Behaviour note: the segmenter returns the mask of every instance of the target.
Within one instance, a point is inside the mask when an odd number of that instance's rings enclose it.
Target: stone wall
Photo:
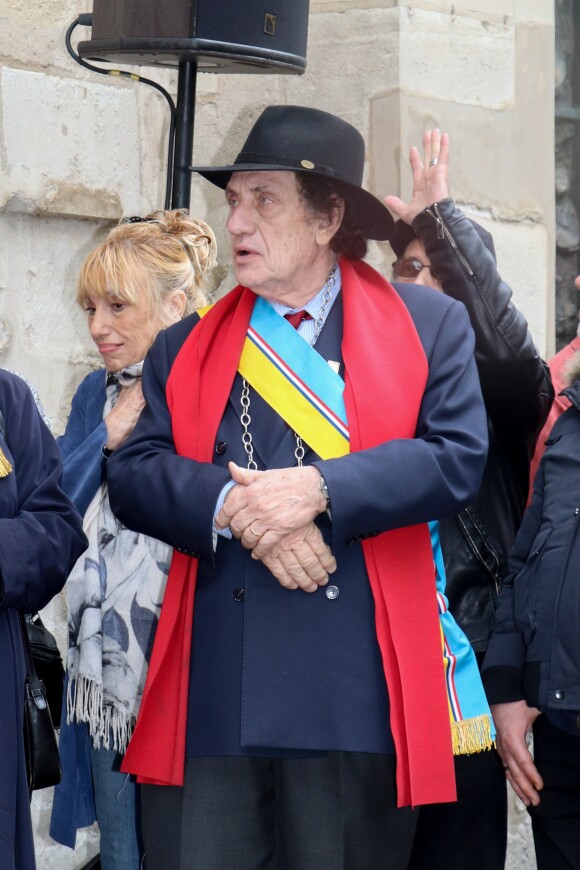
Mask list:
[[[459,203],[494,234],[501,272],[509,283],[543,353],[553,351],[554,195],[554,8],[549,0],[477,0],[405,2],[390,0],[311,0],[307,73],[303,76],[199,74],[193,162],[205,165],[233,159],[253,120],[270,102],[315,105],[345,117],[360,129],[368,144],[366,185],[377,194],[409,194],[408,148],[420,142],[423,129],[438,124],[452,136],[452,192]],[[73,63],[64,46],[65,30],[83,8],[68,0],[40,0],[33,5],[17,0],[2,0],[0,19],[0,363],[26,374],[38,387],[55,432],[62,431],[73,392],[86,373],[100,363],[73,302],[76,276],[83,258],[123,214],[140,214],[163,205],[167,116],[165,102],[156,92],[132,82],[94,74]],[[40,869],[78,867],[95,848],[96,832],[82,837],[77,855],[51,844],[46,833],[51,792],[36,795],[34,808]],[[203,215],[218,229],[223,273],[228,261],[222,194],[196,175],[192,180],[192,211]],[[524,818],[514,805],[509,866],[513,869],[533,866]],[[387,245],[372,244],[371,261],[387,273],[393,255]],[[64,608],[60,597],[49,608],[47,618],[64,640]],[[143,69],[175,94],[176,78],[173,72]],[[90,31],[78,27],[73,40],[90,38]],[[233,285],[227,270],[221,290]]]
[[[578,293],[573,282],[579,271],[578,253],[580,245],[580,222],[578,216],[578,205],[580,194],[578,182],[580,140],[578,127],[580,112],[574,105],[578,98],[578,84],[580,80],[580,64],[575,57],[575,32],[580,20],[580,15],[571,0],[557,0],[555,8],[555,104],[556,108],[555,129],[556,228],[556,266],[555,275],[556,295],[555,318],[556,350],[561,349],[575,336],[578,328]]]

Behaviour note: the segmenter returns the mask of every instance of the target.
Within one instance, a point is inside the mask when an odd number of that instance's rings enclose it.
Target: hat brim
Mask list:
[[[233,172],[270,171],[288,171],[306,174],[314,174],[331,179],[344,194],[345,198],[356,204],[358,212],[357,217],[360,228],[366,238],[381,241],[390,240],[395,231],[395,221],[387,208],[377,197],[356,185],[336,177],[329,173],[318,172],[299,166],[277,163],[245,163],[241,162],[230,166],[212,167],[190,167],[191,171],[199,174],[207,180],[225,190]]]

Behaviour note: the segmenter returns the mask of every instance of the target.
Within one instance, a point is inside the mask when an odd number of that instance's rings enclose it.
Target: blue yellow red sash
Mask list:
[[[474,652],[467,638],[449,611],[445,592],[446,578],[439,534],[439,525],[436,521],[429,524],[436,572],[436,590],[441,632],[446,685],[448,696],[454,755],[472,754],[493,747],[495,738],[495,728],[480,676]]]
[[[344,455],[349,452],[349,435],[343,396],[344,381],[284,318],[280,317],[265,300],[258,298],[255,304],[241,356],[238,370],[259,393],[266,402],[312,447],[321,458],[326,459]]]
[[[238,370],[261,396],[304,440],[323,459],[337,458],[349,452],[349,434],[343,395],[345,382],[312,347],[264,299],[258,299],[254,307]],[[434,591],[437,599],[454,755],[468,754],[491,748],[495,734],[492,719],[471,645],[449,611],[445,594],[446,577],[439,537],[438,523],[429,524],[436,573]]]

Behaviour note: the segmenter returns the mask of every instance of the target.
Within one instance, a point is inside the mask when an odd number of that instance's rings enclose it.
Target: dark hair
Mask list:
[[[341,224],[330,243],[330,247],[338,256],[343,255],[350,260],[360,260],[366,255],[368,247],[367,238],[361,229],[356,205],[351,202],[346,191],[342,191],[339,183],[324,177],[298,172],[296,176],[299,193],[307,208],[316,215],[331,216],[340,200],[344,203],[345,209]]]

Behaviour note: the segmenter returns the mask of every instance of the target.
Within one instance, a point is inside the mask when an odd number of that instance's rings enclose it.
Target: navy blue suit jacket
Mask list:
[[[217,433],[214,463],[198,463],[175,454],[164,389],[173,361],[187,334],[199,322],[195,315],[160,334],[146,361],[143,382],[147,405],[131,438],[108,462],[110,502],[123,523],[161,539],[200,560],[195,607],[188,727],[188,755],[305,753],[335,749],[383,753],[394,751],[388,721],[388,697],[374,626],[374,606],[363,559],[361,539],[391,529],[454,514],[477,492],[487,444],[485,415],[473,355],[473,337],[464,306],[432,290],[414,286],[396,285],[415,323],[430,368],[415,439],[401,439],[337,459],[323,461],[309,451],[304,463],[316,463],[327,481],[332,505],[332,522],[323,514],[318,521],[337,559],[338,569],[329,582],[339,590],[338,598],[327,598],[325,587],[312,594],[284,589],[238,542],[219,539],[215,554],[212,541],[212,520],[218,494],[229,479],[226,462],[247,463],[241,440],[239,375]],[[279,468],[294,465],[295,435],[251,390],[251,426],[258,468]],[[315,347],[325,358],[341,362],[342,310],[339,296]]]

